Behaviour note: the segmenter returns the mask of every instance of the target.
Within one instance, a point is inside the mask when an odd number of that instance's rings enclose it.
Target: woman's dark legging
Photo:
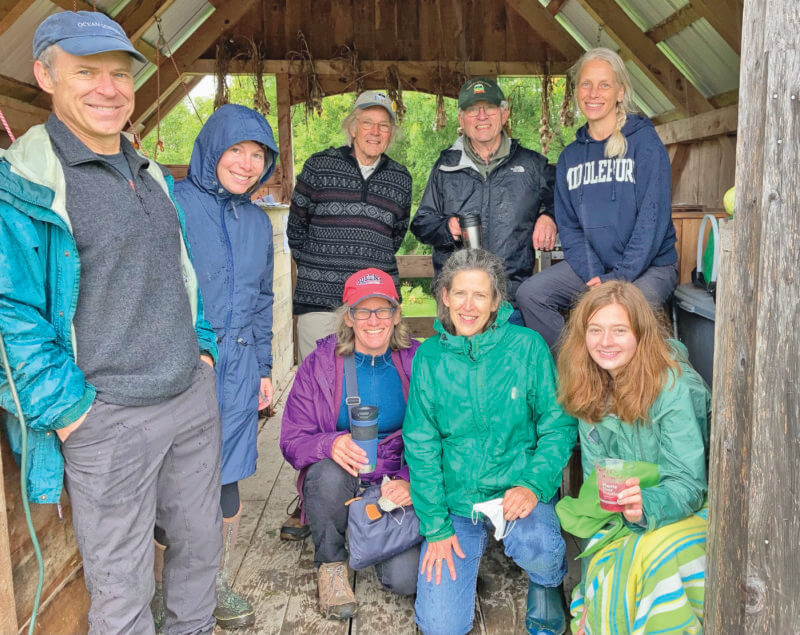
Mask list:
[[[238,481],[228,484],[222,485],[221,492],[221,506],[223,518],[228,519],[236,516],[240,508],[240,498],[238,485]]]

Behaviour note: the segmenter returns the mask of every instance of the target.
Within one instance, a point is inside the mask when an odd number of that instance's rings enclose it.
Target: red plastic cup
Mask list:
[[[595,464],[597,476],[598,489],[601,509],[613,512],[620,512],[624,511],[624,506],[617,503],[618,497],[621,492],[626,489],[625,482],[630,476],[629,463],[621,459],[598,459]]]

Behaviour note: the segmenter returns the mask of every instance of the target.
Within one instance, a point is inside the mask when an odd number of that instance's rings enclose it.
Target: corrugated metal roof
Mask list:
[[[664,54],[704,96],[709,97],[733,90],[738,87],[739,57],[705,19],[699,19],[657,46]],[[577,0],[569,0],[555,17],[584,49],[602,45],[615,51],[620,50],[613,39],[606,34],[604,28],[586,12]],[[680,9],[688,4],[688,0],[617,0],[618,4],[635,23],[644,31],[660,23]],[[627,62],[626,66],[631,74],[634,86],[635,100],[640,109],[650,117],[673,110],[673,104],[634,63]],[[546,7],[550,0],[540,0]]]
[[[738,88],[739,80],[739,56],[705,19],[700,19],[666,40],[660,45],[671,60],[701,92],[704,96],[709,97]]]
[[[688,0],[616,0],[620,6],[643,31],[645,31],[662,22],[681,8],[689,4]]]
[[[175,52],[214,11],[214,7],[205,0],[179,0],[171,5],[161,16],[161,25],[163,33],[171,51]],[[147,80],[155,71],[155,66],[151,63],[134,69],[134,80],[137,88]],[[158,25],[154,24],[142,35],[142,39],[154,48],[159,40]],[[168,51],[162,46],[161,55],[168,56]]]

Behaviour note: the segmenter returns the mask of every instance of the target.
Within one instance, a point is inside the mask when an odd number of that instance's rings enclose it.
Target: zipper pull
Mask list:
[[[60,522],[63,522],[63,518],[62,507],[59,501],[56,504],[58,517]]]

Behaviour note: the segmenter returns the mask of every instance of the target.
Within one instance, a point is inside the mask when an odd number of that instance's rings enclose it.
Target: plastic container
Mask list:
[[[598,490],[601,508],[607,511],[620,512],[624,511],[624,506],[617,504],[618,496],[625,488],[625,482],[632,474],[630,463],[621,459],[598,459],[595,463],[597,475]]]
[[[678,339],[686,345],[691,363],[708,385],[712,386],[713,372],[715,317],[715,304],[711,295],[706,291],[688,283],[677,287],[674,296],[675,317],[677,324]]]

